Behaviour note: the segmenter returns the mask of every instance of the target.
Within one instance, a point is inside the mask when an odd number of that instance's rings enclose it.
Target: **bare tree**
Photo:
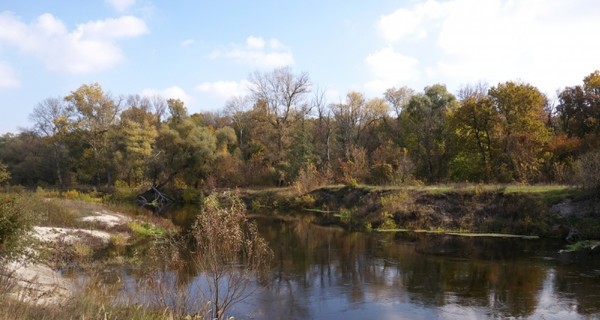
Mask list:
[[[413,89],[404,86],[399,88],[390,88],[386,90],[384,94],[384,98],[391,106],[397,119],[399,118],[402,111],[406,106],[412,97],[415,93]]]
[[[321,147],[321,157],[321,161],[328,167],[331,163],[331,149],[333,130],[333,124],[332,113],[325,100],[325,92],[317,89],[311,102],[313,108],[317,113],[317,126],[316,130],[317,142],[317,146]]]
[[[269,118],[269,122],[276,131],[276,146],[277,160],[282,161],[285,155],[284,152],[287,148],[289,143],[289,130],[292,124],[304,117],[310,109],[305,106],[307,106],[306,97],[310,90],[311,85],[307,73],[302,73],[298,75],[294,75],[289,68],[279,68],[270,73],[264,73],[256,72],[250,76],[250,84],[251,97],[255,104],[262,103],[266,104]]]
[[[246,114],[248,110],[250,102],[250,96],[234,96],[226,102],[225,108],[225,112],[230,118],[235,131],[237,135],[238,141],[240,148],[243,146],[246,132],[246,128],[248,125],[248,121]]]
[[[64,185],[62,174],[63,160],[66,146],[64,142],[65,136],[73,124],[72,120],[73,112],[66,106],[61,98],[48,98],[37,104],[29,118],[34,122],[34,128],[35,132],[44,137],[51,143],[54,163],[54,169],[59,186],[62,188]]]

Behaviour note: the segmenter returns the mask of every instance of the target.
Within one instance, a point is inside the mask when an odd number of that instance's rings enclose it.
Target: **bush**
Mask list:
[[[30,201],[23,194],[13,195],[2,194],[0,197],[0,264],[9,260],[13,260],[25,252],[25,247],[27,240],[26,234],[31,230],[34,220],[33,210],[30,205]]]
[[[293,185],[297,193],[302,194],[309,192],[314,189],[322,185],[327,184],[332,181],[330,178],[331,174],[327,170],[319,171],[311,162],[307,166],[301,169],[296,180]]]
[[[114,200],[121,202],[132,202],[135,200],[138,193],[136,189],[129,186],[126,182],[121,180],[117,180],[114,184],[114,190],[111,197]]]
[[[7,166],[0,162],[0,184],[2,184],[7,181],[10,180],[11,176],[9,170],[8,172]]]
[[[600,151],[595,151],[584,154],[580,157],[576,164],[577,180],[584,188],[589,189],[600,189]]]
[[[205,286],[206,290],[201,290],[200,295],[204,296],[206,300],[211,302],[210,318],[224,319],[228,307],[243,300],[252,293],[247,291],[252,280],[250,275],[259,275],[267,270],[273,255],[265,240],[259,234],[255,224],[247,220],[245,207],[238,195],[227,193],[224,198],[219,199],[215,194],[211,195],[204,200],[202,213],[198,217],[191,231],[196,251],[192,258],[196,266],[203,272],[207,274]]]

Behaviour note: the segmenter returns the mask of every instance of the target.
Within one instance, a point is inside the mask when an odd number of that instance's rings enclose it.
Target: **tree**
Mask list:
[[[56,181],[54,167],[52,159],[47,156],[51,152],[45,143],[36,133],[29,131],[23,131],[17,135],[7,134],[0,137],[0,160],[6,165],[11,177],[11,183],[15,185],[32,186],[54,183]]]
[[[406,129],[406,139],[407,147],[414,160],[417,165],[417,174],[421,177],[425,178],[428,182],[440,181],[445,175],[447,159],[449,158],[449,152],[447,142],[447,125],[446,123],[448,111],[456,106],[457,102],[455,96],[449,93],[444,85],[438,84],[424,88],[424,93],[413,95],[407,106],[402,112],[402,121],[403,125]]]
[[[104,183],[112,184],[111,169],[111,155],[110,148],[109,131],[116,122],[120,107],[120,101],[114,101],[110,94],[105,93],[98,83],[94,83],[89,85],[83,85],[64,98],[68,107],[76,111],[76,125],[81,138],[87,145],[90,151],[84,153],[85,159],[80,164],[87,166],[83,170],[93,170],[93,183],[98,184],[101,182],[100,173],[105,175]],[[92,163],[85,163],[89,159]]]
[[[382,118],[386,127],[392,139],[400,146],[402,145],[401,140],[403,133],[402,129],[401,116],[402,112],[408,105],[411,99],[415,94],[414,90],[405,86],[400,88],[388,88],[384,94],[384,98],[391,107],[393,119],[391,120],[386,117]]]
[[[566,88],[559,93],[558,98],[557,112],[561,131],[569,137],[576,137],[585,142],[581,146],[586,149],[599,147],[598,138],[600,135],[600,71],[598,70],[583,78],[583,86],[580,85]]]
[[[334,131],[333,116],[331,108],[330,109],[325,100],[325,93],[317,89],[311,102],[314,110],[316,110],[317,116],[316,122],[314,128],[313,138],[315,141],[315,148],[321,163],[324,168],[329,169],[331,165],[331,157]]]
[[[310,107],[306,100],[306,96],[310,91],[310,81],[307,73],[302,73],[298,75],[294,75],[289,68],[274,69],[271,73],[261,73],[257,72],[250,76],[250,88],[252,99],[256,105],[263,104],[266,112],[266,121],[274,129],[275,139],[273,143],[275,146],[275,164],[281,172],[285,171],[287,151],[291,143],[290,129],[309,113]]]
[[[155,141],[158,133],[154,125],[148,121],[138,122],[125,118],[121,122],[118,132],[121,148],[115,155],[115,157],[124,169],[123,171],[124,178],[130,186],[140,183],[143,179],[147,170],[146,168],[152,154]]]
[[[250,97],[246,96],[237,96],[233,97],[226,102],[225,109],[226,114],[228,115],[232,122],[232,126],[235,130],[240,148],[243,149],[247,143],[247,139],[246,135],[249,130],[250,121],[248,113],[250,102]]]
[[[358,141],[360,137],[361,130],[364,123],[365,109],[365,105],[366,101],[362,93],[353,91],[348,93],[346,96],[346,102],[334,104],[330,107],[332,111],[335,123],[336,135],[337,140],[340,147],[340,151],[341,159],[348,159],[350,155],[350,151],[357,147]]]
[[[155,157],[154,171],[152,175],[154,185],[163,186],[174,181],[175,178],[189,186],[197,188],[207,176],[215,154],[217,141],[214,132],[207,127],[201,125],[188,115],[187,110],[180,100],[169,99],[168,102],[171,115],[166,124],[162,125],[157,138],[156,145],[158,151]]]
[[[193,261],[200,271],[205,273],[206,289],[200,289],[203,296],[210,302],[211,311],[210,318],[215,319],[224,319],[227,311],[231,306],[242,301],[251,295],[250,287],[253,276],[267,270],[273,255],[265,240],[259,235],[255,224],[247,220],[243,203],[239,197],[228,193],[221,202],[215,194],[209,196],[205,199],[203,209],[192,228],[191,232],[194,242]]]
[[[540,169],[544,148],[549,140],[550,132],[546,125],[547,115],[545,109],[548,100],[537,88],[525,83],[505,82],[491,88],[488,92],[492,102],[500,117],[500,129],[501,149],[503,153],[503,158],[498,159],[499,175],[505,174],[505,179],[526,182],[536,178]]]
[[[68,108],[60,98],[47,98],[41,102],[34,108],[33,112],[30,116],[30,120],[34,122],[34,130],[47,141],[51,146],[54,163],[55,173],[59,187],[64,187],[63,174],[64,163],[67,156],[66,136],[72,129],[74,123],[72,118],[73,114],[72,109]]]
[[[488,90],[487,85],[479,84],[475,86],[465,86],[459,92],[460,104],[450,115],[449,124],[456,140],[456,155],[451,161],[449,174],[455,179],[474,181],[489,181],[493,179],[492,172],[492,165],[495,160],[497,152],[497,135],[499,120],[499,115],[487,94]]]

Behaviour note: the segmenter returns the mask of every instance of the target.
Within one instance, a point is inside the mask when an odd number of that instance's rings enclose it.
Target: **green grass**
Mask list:
[[[134,221],[127,224],[130,229],[136,236],[145,237],[161,236],[167,233],[166,229],[159,227],[147,222],[140,222]]]
[[[586,240],[582,241],[579,241],[573,244],[568,245],[565,251],[568,252],[576,252],[585,250],[589,249],[592,250],[599,246],[600,246],[600,241],[594,240]]]
[[[507,187],[505,193],[517,193],[534,194],[539,195],[544,202],[548,204],[554,204],[568,198],[574,198],[578,197],[581,193],[581,189],[572,186],[562,185],[513,185]]]

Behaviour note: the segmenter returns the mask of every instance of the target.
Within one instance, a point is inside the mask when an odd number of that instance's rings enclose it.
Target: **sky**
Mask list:
[[[552,99],[560,89],[582,83],[584,77],[600,68],[600,1],[594,0],[335,0],[223,0],[219,1],[197,0],[162,1],[156,0],[28,0],[18,1],[0,0],[0,134],[17,132],[33,127],[29,117],[34,107],[46,98],[64,97],[84,84],[99,83],[105,91],[116,97],[134,94],[155,95],[183,100],[190,113],[221,111],[230,97],[247,94],[247,80],[253,72],[269,72],[282,67],[290,67],[293,73],[307,72],[314,88],[325,91],[327,102],[341,102],[349,91],[360,91],[368,97],[381,97],[386,88],[407,86],[417,91],[436,83],[445,84],[450,92],[456,93],[462,86],[484,82],[491,86],[508,81],[524,81],[537,87]]]

